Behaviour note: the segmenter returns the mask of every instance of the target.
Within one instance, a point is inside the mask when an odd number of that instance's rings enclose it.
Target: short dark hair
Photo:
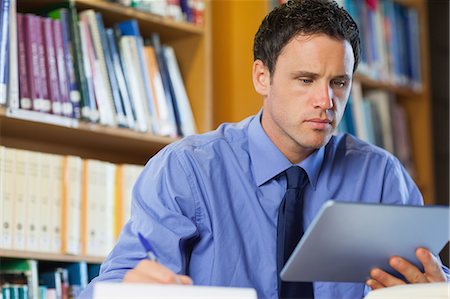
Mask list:
[[[271,75],[274,73],[277,59],[285,45],[294,37],[300,34],[308,35],[319,34],[325,34],[331,37],[341,40],[346,40],[350,43],[353,50],[355,63],[354,64],[353,73],[358,65],[360,57],[360,42],[358,26],[346,10],[338,6],[337,2],[326,0],[290,0],[284,4],[273,9],[263,20],[254,38],[254,60],[260,59],[268,68]]]

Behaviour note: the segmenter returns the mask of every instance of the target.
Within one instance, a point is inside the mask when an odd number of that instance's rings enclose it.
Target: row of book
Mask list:
[[[98,275],[99,269],[99,264],[88,264],[85,262],[71,262],[67,263],[38,261],[34,260],[20,259],[4,259],[0,265],[0,284],[1,294],[3,299],[69,299],[76,298],[92,279]]]
[[[419,91],[422,87],[421,66],[419,20],[419,15],[417,9],[404,6],[392,0],[341,0],[340,2],[355,20],[359,26],[361,41],[361,63],[359,67],[359,71],[371,78],[382,81],[390,82],[399,86],[406,86]]]
[[[159,15],[179,21],[183,21],[195,24],[200,26],[204,24],[205,0],[111,0],[111,2],[117,2],[129,7],[133,7],[140,10]]]
[[[15,0],[2,0],[2,9],[0,18],[0,75],[0,104],[5,104],[11,109],[28,110],[70,118],[78,119],[113,127],[123,127],[157,135],[175,137],[193,134],[196,130],[193,114],[173,48],[161,44],[159,37],[155,32],[149,39],[142,39],[137,20],[128,20],[117,24],[112,28],[105,28],[101,14],[89,9],[77,14],[75,3],[71,1],[64,7],[50,11],[45,16],[17,13]]]
[[[2,221],[0,231],[0,248],[8,249],[95,256],[106,256],[112,248],[122,227],[129,217],[132,187],[143,167],[138,165],[124,164],[119,165],[96,160],[85,160],[75,156],[64,156],[4,147],[0,147],[0,216]]]
[[[361,45],[361,62],[357,71],[364,75],[376,80],[389,82],[395,85],[408,87],[416,90],[420,90],[422,86],[421,67],[419,15],[417,9],[405,6],[393,0],[335,0],[338,4],[346,9],[358,25],[360,31]],[[287,2],[287,0],[272,0],[272,5],[275,6]]]
[[[338,130],[342,132],[347,132],[354,135],[363,140],[383,148],[396,155],[411,175],[414,175],[414,166],[412,160],[410,137],[407,115],[403,107],[395,101],[395,95],[388,91],[384,90],[375,89],[364,91],[360,83],[356,81],[353,83],[352,92]]]

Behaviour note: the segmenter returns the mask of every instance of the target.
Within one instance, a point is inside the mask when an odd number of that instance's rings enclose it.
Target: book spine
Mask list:
[[[0,18],[0,105],[6,104],[7,98],[8,72],[8,62],[9,52],[8,54],[9,46],[9,19],[10,7],[9,9],[10,1],[8,0],[3,0],[0,4],[1,5]]]
[[[49,154],[39,153],[40,155],[39,177],[40,195],[39,214],[41,219],[40,228],[40,234],[39,247],[40,251],[45,252],[50,252],[51,248],[50,237],[51,217],[50,200],[50,195],[53,191],[52,189],[53,183],[50,177],[50,160],[52,156]]]
[[[9,43],[9,77],[7,101],[7,105],[11,108],[19,108],[19,86],[18,63],[18,55],[17,32],[17,4],[16,0],[10,0],[10,15],[9,36],[10,34]]]
[[[27,224],[26,249],[32,251],[38,249],[39,239],[38,233],[39,231],[38,229],[40,225],[40,215],[35,212],[39,210],[39,200],[38,195],[40,191],[39,180],[39,157],[38,152],[28,152],[28,174],[27,185],[28,193],[25,199],[26,203],[27,215]]]
[[[27,70],[29,86],[30,93],[30,97],[32,101],[32,109],[36,111],[41,111],[41,104],[42,100],[41,93],[41,82],[40,78],[39,71],[38,45],[36,37],[37,36],[36,27],[35,16],[30,14],[26,14],[24,18],[25,39],[26,51]]]
[[[85,79],[87,86],[87,91],[90,100],[88,109],[89,113],[90,120],[93,122],[97,122],[99,118],[96,101],[96,97],[94,89],[93,74],[92,66],[89,54],[87,39],[88,39],[87,34],[88,29],[84,23],[81,21],[78,23],[80,36],[81,54],[84,67],[83,74],[84,72]]]
[[[70,101],[68,76],[67,75],[66,65],[63,41],[62,25],[60,20],[52,20],[53,36],[54,34],[55,45],[57,73],[57,85],[60,89],[61,111],[62,115],[69,117],[73,117],[74,113],[73,105],[71,101]]]
[[[81,119],[81,106],[80,108],[81,94],[79,88],[80,88],[76,78],[74,62],[74,44],[70,37],[69,21],[67,9],[60,9],[59,14],[60,18],[63,43],[64,59],[65,63],[66,79],[68,86],[69,94],[69,98],[72,105],[73,117],[77,119]]]
[[[47,83],[49,93],[49,97],[51,101],[51,109],[52,113],[57,115],[61,115],[61,107],[62,107],[60,99],[61,98],[59,85],[58,85],[57,62],[55,52],[55,47],[54,38],[52,32],[52,20],[45,17],[42,21],[44,36],[44,47],[46,58],[47,63],[45,68],[47,77]]]
[[[49,95],[48,83],[48,79],[46,71],[47,65],[44,47],[44,40],[43,23],[44,19],[43,17],[35,16],[36,27],[36,35],[38,51],[38,73],[40,82],[41,92],[41,111],[47,113],[51,113],[51,101]]]
[[[29,69],[27,66],[27,57],[25,41],[25,32],[26,16],[20,13],[17,16],[18,38],[18,53],[19,75],[19,105],[21,109],[32,110],[32,104],[31,95],[29,87],[30,81],[29,83],[28,76]]]
[[[0,150],[2,159],[0,161],[0,175],[1,181],[0,195],[2,199],[0,203],[1,208],[0,213],[1,218],[0,237],[0,248],[7,249],[13,249],[13,234],[14,210],[14,204],[15,168],[15,150],[9,148],[1,147]]]
[[[89,120],[96,123],[98,119],[98,115],[95,104],[95,98],[91,98],[93,95],[88,88],[88,84],[85,73],[85,65],[80,37],[79,26],[78,18],[76,8],[74,3],[70,1],[70,7],[68,13],[70,28],[70,39],[72,43],[72,53],[74,58],[75,74],[80,92],[81,98],[81,117],[85,119]]]
[[[142,132],[146,132],[149,128],[147,120],[145,113],[146,112],[143,101],[143,95],[141,95],[138,83],[138,77],[137,79],[136,69],[133,63],[132,52],[132,44],[135,43],[134,37],[126,36],[120,37],[120,54],[121,54],[124,67],[124,74],[128,84],[131,98],[135,109],[136,117],[136,129]]]
[[[115,38],[113,29],[106,29],[106,36],[108,41],[109,47],[111,53],[111,57],[114,70],[115,77],[117,81],[118,90],[119,90],[122,101],[125,117],[126,115],[127,126],[132,129],[135,129],[135,115],[130,96],[124,75],[122,65],[118,51]]]
[[[177,129],[177,135],[182,136],[180,121],[180,118],[177,105],[175,101],[175,95],[172,83],[170,79],[167,66],[160,41],[159,35],[153,33],[151,37],[152,41],[152,45],[153,45],[158,63],[158,66],[161,74],[162,82],[164,87],[165,97],[167,101],[167,105],[169,108],[170,118],[175,120]]]
[[[29,161],[28,163],[29,151],[21,150],[16,149],[14,152],[15,157],[14,188],[14,199],[13,235],[13,248],[19,250],[26,250],[27,230],[27,209],[28,185]]]
[[[95,68],[94,77],[96,84],[97,89],[100,96],[96,98],[101,101],[103,110],[106,117],[105,124],[109,126],[117,126],[116,112],[114,108],[113,96],[104,54],[104,47],[100,35],[99,27],[104,25],[97,22],[97,18],[93,10],[85,10],[80,15],[82,20],[86,22],[89,29],[89,39],[88,43],[90,52],[93,56],[95,61],[94,66]]]
[[[105,76],[108,78],[109,76],[109,81],[111,89],[111,95],[113,100],[114,108],[117,118],[117,122],[120,127],[126,127],[127,125],[126,117],[121,99],[118,85],[116,77],[112,60],[112,57],[103,22],[101,13],[96,13],[95,15],[99,38],[100,38],[100,44],[102,47],[105,67],[106,72]]]
[[[163,52],[167,63],[169,75],[171,79],[172,84],[174,88],[175,100],[176,100],[179,114],[181,130],[182,135],[185,136],[191,135],[196,133],[196,128],[194,118],[188,97],[183,81],[179,67],[176,58],[175,53],[172,47],[164,47]]]

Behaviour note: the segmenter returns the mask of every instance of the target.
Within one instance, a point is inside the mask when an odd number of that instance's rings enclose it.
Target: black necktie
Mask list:
[[[293,166],[285,171],[287,180],[287,189],[279,208],[277,232],[277,262],[279,298],[313,298],[313,288],[311,282],[287,282],[281,281],[279,274],[303,234],[303,191],[308,181],[307,176],[304,170],[297,166]]]

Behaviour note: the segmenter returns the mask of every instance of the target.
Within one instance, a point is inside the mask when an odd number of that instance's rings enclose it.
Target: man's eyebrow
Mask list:
[[[339,75],[335,77],[334,78],[334,79],[338,79],[349,80],[352,78],[350,75],[344,74],[343,75]]]
[[[296,76],[306,77],[315,78],[319,76],[319,74],[313,72],[307,71],[303,71],[299,70],[301,71],[296,71],[292,73]]]

